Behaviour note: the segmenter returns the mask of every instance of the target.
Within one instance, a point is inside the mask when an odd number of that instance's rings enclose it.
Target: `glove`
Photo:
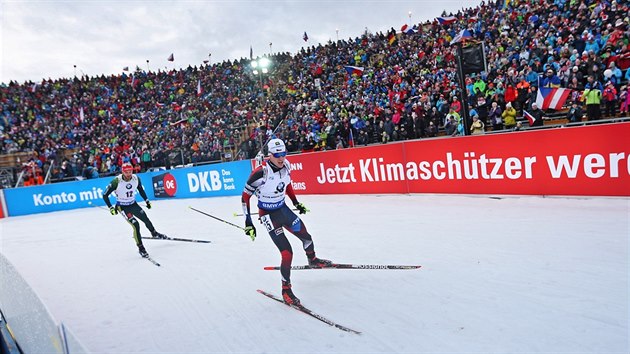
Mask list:
[[[111,215],[117,215],[118,213],[118,211],[116,207],[114,206],[112,206],[109,208]]]
[[[250,216],[248,214],[246,217],[246,223],[245,221],[246,226],[244,229],[246,235],[248,236],[254,241],[256,237],[256,231],[255,227],[254,227]]]
[[[144,201],[146,202],[146,207],[147,209],[151,209],[152,205],[151,207],[151,204],[149,200]]]
[[[310,210],[305,207],[302,203],[297,203],[295,206],[296,208],[299,212],[299,214],[305,214]]]

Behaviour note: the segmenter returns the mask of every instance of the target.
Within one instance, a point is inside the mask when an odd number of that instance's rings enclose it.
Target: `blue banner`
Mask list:
[[[251,171],[251,164],[249,160],[208,165],[138,174],[149,199],[176,198],[193,198],[240,195]],[[105,205],[103,194],[112,177],[86,180],[10,189],[4,190],[8,213],[8,216],[15,216]],[[115,196],[110,195],[110,200],[115,204]]]
[[[240,195],[252,169],[249,159],[235,162],[207,165],[195,167],[154,172],[150,175],[151,180],[150,182],[151,188],[147,188],[144,178],[143,183],[148,194],[150,192],[149,198],[194,198],[207,197]]]

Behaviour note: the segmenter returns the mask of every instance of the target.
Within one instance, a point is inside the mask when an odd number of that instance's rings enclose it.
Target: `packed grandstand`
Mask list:
[[[0,87],[0,154],[3,160],[0,181],[2,188],[80,178],[94,178],[118,173],[123,162],[133,162],[138,172],[156,167],[206,163],[254,158],[271,134],[285,140],[290,153],[314,151],[414,139],[463,135],[462,111],[453,38],[464,33],[466,43],[484,43],[487,71],[465,76],[465,96],[473,134],[527,129],[531,121],[559,120],[565,123],[601,120],[627,116],[630,89],[629,11],[626,1],[541,0],[537,1],[495,1],[420,23],[375,33],[366,32],[349,39],[304,48],[297,53],[276,53],[267,57],[272,64],[267,75],[254,75],[248,58],[167,71],[123,71],[118,75],[3,83]],[[557,93],[558,100],[546,99]]]

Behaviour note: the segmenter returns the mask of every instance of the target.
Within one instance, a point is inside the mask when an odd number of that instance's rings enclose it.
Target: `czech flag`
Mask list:
[[[406,24],[401,27],[401,32],[407,34],[412,34],[417,32],[417,30],[413,27]]]
[[[549,109],[560,110],[564,105],[567,99],[571,94],[572,90],[563,88],[538,88],[536,102],[540,109],[544,110]]]
[[[354,147],[354,140],[353,136],[352,127],[350,127],[349,132],[348,147]]]
[[[536,119],[536,118],[528,112],[524,110],[523,113],[524,113],[524,117],[528,119],[530,127],[531,125],[532,127],[534,123]]]
[[[344,66],[345,70],[347,71],[350,76],[355,75],[361,76],[363,73],[364,69],[363,67],[351,66]]]
[[[438,22],[442,25],[448,25],[457,21],[457,18],[453,16],[448,16],[444,17],[437,17]]]
[[[469,30],[465,29],[463,30],[462,30],[454,37],[450,43],[451,45],[457,43],[472,39],[473,38],[471,33]]]

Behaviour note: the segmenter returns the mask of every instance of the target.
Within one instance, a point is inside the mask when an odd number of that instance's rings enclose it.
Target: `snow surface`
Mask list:
[[[211,245],[144,239],[147,250],[163,267],[157,267],[139,257],[127,223],[100,207],[4,219],[0,221],[0,249],[35,290],[55,318],[67,325],[90,351],[98,353],[386,353],[525,353],[628,353],[629,349],[629,266],[628,261],[630,200],[626,198],[569,198],[408,195],[361,196],[335,195],[327,196],[300,196],[311,212],[302,218],[313,236],[318,256],[345,263],[423,265],[419,270],[310,270],[292,272],[294,291],[308,308],[339,323],[364,333],[360,335],[343,332],[256,293],[257,288],[280,294],[280,272],[262,270],[266,265],[278,265],[281,256],[260,224],[258,238],[253,243],[238,229],[188,209],[188,205],[241,225],[239,197],[155,201],[149,215],[159,231],[171,236],[212,240]],[[291,236],[295,265],[307,263],[299,241]]]

